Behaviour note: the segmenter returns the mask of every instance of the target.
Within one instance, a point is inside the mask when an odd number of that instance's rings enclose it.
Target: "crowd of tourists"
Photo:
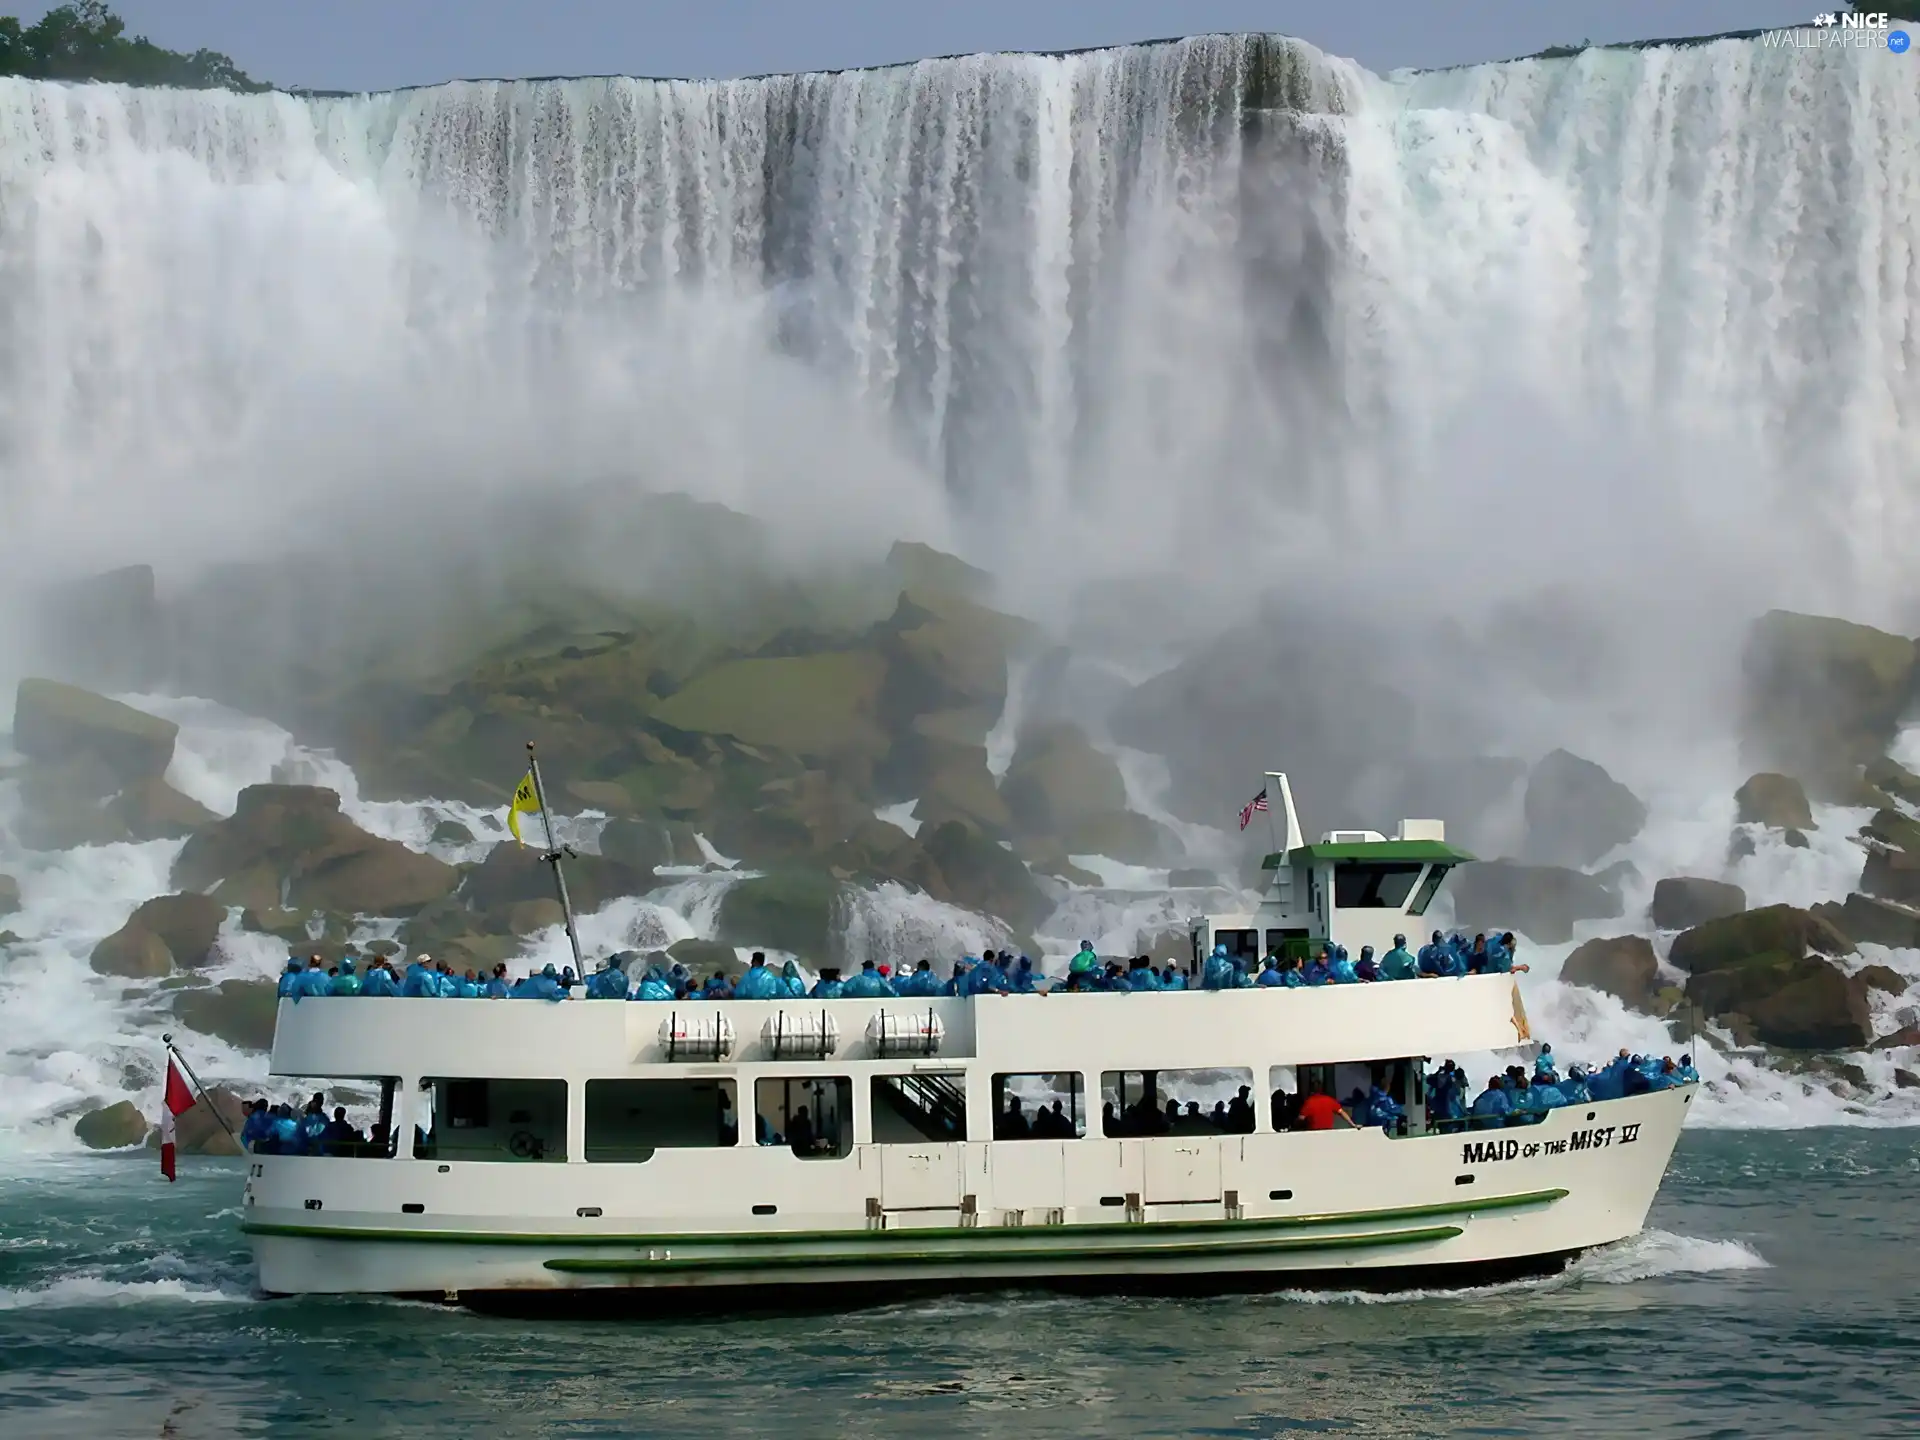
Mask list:
[[[1324,944],[1310,960],[1275,949],[1258,967],[1219,944],[1201,966],[1156,965],[1150,956],[1105,959],[1084,939],[1061,977],[1049,977],[1027,956],[992,951],[957,961],[944,976],[926,959],[911,969],[868,960],[852,975],[824,967],[810,983],[794,959],[775,969],[756,951],[744,972],[732,976],[718,969],[705,978],[671,959],[656,960],[634,975],[642,957],[632,951],[614,955],[583,980],[569,967],[550,965],[513,981],[506,965],[460,971],[424,952],[403,962],[376,955],[346,955],[330,966],[320,956],[290,957],[277,989],[282,997],[375,996],[565,1000],[578,989],[585,998],[652,1001],[824,999],[1288,988],[1527,970],[1514,960],[1514,935],[1444,936],[1437,930],[1415,956],[1398,934],[1393,947],[1377,960],[1370,944],[1355,959],[1343,945]]]

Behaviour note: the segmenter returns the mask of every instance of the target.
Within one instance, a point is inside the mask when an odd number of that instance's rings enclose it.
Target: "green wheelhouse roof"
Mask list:
[[[1388,840],[1379,842],[1327,843],[1303,846],[1289,852],[1270,853],[1262,861],[1262,870],[1273,870],[1290,860],[1312,863],[1362,861],[1452,864],[1473,862],[1476,857],[1442,841],[1428,840]]]

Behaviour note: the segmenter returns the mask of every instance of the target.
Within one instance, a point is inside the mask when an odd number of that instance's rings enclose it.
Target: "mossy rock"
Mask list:
[[[151,777],[133,783],[121,791],[108,808],[135,841],[184,838],[220,818],[215,813],[170,785],[162,778]]]
[[[346,925],[337,917],[318,912],[274,907],[265,909],[244,909],[241,916],[241,929],[250,932],[271,935],[296,947],[305,945],[316,940],[345,939]],[[314,935],[312,921],[320,919],[319,936]]]
[[[915,813],[923,824],[938,824],[950,819],[965,820],[993,833],[1003,833],[1012,825],[1013,815],[990,770],[984,746],[928,745],[924,747],[925,769],[916,787],[918,802]]]
[[[1886,965],[1870,964],[1857,971],[1854,977],[1870,990],[1892,995],[1903,995],[1909,987],[1909,979]]]
[[[1600,766],[1564,750],[1554,750],[1533,768],[1525,790],[1526,854],[1532,860],[1575,867],[1591,866],[1603,855],[1637,836],[1648,818],[1645,804]]]
[[[488,914],[502,914],[514,905],[526,901],[556,899],[553,871],[536,849],[508,844],[496,845],[479,865],[465,869],[456,900],[465,908]],[[601,856],[582,854],[563,861],[570,897],[577,914],[591,913],[614,899],[648,892],[654,885],[653,873]]]
[[[1560,982],[1601,991],[1613,995],[1635,1010],[1652,1014],[1652,1003],[1658,989],[1658,964],[1651,943],[1643,937],[1629,936],[1589,940],[1578,947],[1568,957],[1559,976]]]
[[[526,936],[547,928],[565,925],[565,912],[557,899],[544,898],[518,902],[509,908],[506,915],[507,928],[516,936]]]
[[[1820,917],[1788,905],[1773,905],[1706,922],[1677,936],[1668,954],[1672,966],[1696,975],[1784,958],[1797,962],[1809,954],[1842,955],[1853,953],[1854,942]]]
[[[1861,767],[1882,757],[1913,694],[1916,674],[1914,642],[1906,638],[1837,618],[1775,610],[1762,617],[1752,628],[1743,659],[1746,688],[1745,733],[1749,750],[1782,771],[1806,778],[1825,796],[1853,786]]]
[[[731,736],[746,743],[805,756],[831,756],[847,752],[880,753],[888,742],[876,719],[877,699],[886,668],[880,655],[851,650],[813,655],[746,659],[725,662],[694,677],[686,686],[660,703],[653,715],[657,722],[688,733]]]
[[[1125,784],[1115,760],[1094,747],[1080,726],[1061,722],[1022,734],[1001,788],[1008,805],[1022,830],[1029,834],[1063,835],[1086,820],[1126,810]]]
[[[16,913],[21,909],[20,888],[18,880],[10,875],[0,874],[0,916]]]
[[[197,1097],[193,1106],[176,1118],[176,1147],[179,1154],[233,1157],[242,1153],[236,1138],[243,1131],[247,1108],[240,1096],[225,1087],[215,1086]],[[159,1141],[157,1128],[146,1138],[149,1148],[158,1148]]]
[[[1742,962],[1690,975],[1687,997],[1709,1015],[1739,1014],[1749,1018],[1756,1038],[1769,1045],[1811,1050],[1859,1050],[1871,1043],[1874,1032],[1864,982],[1844,974],[1830,961],[1815,953],[1799,957],[1775,951],[1746,957]]]
[[[1684,930],[1727,916],[1739,914],[1747,908],[1746,895],[1741,887],[1729,883],[1698,877],[1667,877],[1656,882],[1650,907],[1650,917],[1654,928],[1662,930]]]
[[[162,977],[171,973],[174,965],[173,956],[164,940],[140,925],[131,922],[101,940],[91,953],[89,964],[96,973],[130,979],[146,979]]]
[[[1033,933],[1054,907],[1020,858],[981,832],[955,819],[921,831],[919,847],[938,872],[937,885],[927,886],[937,897],[1001,919],[1020,933]]]
[[[113,1150],[130,1148],[144,1144],[150,1128],[149,1121],[132,1101],[121,1101],[112,1105],[91,1110],[82,1115],[75,1124],[75,1134],[82,1144],[93,1150]]]
[[[444,819],[437,823],[430,837],[431,844],[447,847],[465,846],[474,843],[475,837],[467,826],[456,820]]]
[[[1857,943],[1881,944],[1893,948],[1920,948],[1920,909],[1854,892],[1842,904],[1822,903],[1811,907],[1811,912]]]
[[[662,822],[625,819],[609,820],[599,836],[599,846],[602,857],[638,870],[650,872],[675,863],[676,848],[670,828]]]
[[[1069,854],[1100,856],[1126,864],[1149,866],[1163,864],[1178,852],[1177,841],[1162,825],[1148,817],[1122,810],[1087,817],[1075,823],[1062,838]]]
[[[689,973],[703,981],[716,972],[734,976],[741,968],[742,964],[734,947],[716,940],[693,938],[673,943],[667,951],[672,961],[685,967]]]
[[[1773,772],[1762,772],[1749,777],[1735,793],[1738,822],[1762,824],[1777,829],[1815,829],[1810,805],[1804,788],[1796,778]]]
[[[989,575],[954,556],[918,542],[897,540],[889,551],[886,562],[888,570],[902,589],[948,594],[965,598],[976,598],[985,593],[990,583]]]
[[[124,786],[163,775],[172,759],[179,726],[79,687],[41,678],[22,679],[17,689],[13,736],[14,748],[34,761],[60,763],[83,757],[103,763]]]
[[[216,988],[181,991],[174,996],[173,1007],[176,1017],[191,1030],[219,1038],[241,1050],[265,1051],[271,1048],[278,1002],[276,981],[268,980],[226,980]]]
[[[1860,880],[1860,890],[1870,896],[1906,905],[1920,907],[1920,852],[1900,849],[1893,850],[1874,848],[1869,851]]]
[[[166,943],[175,964],[188,969],[196,969],[207,963],[228,913],[224,904],[210,896],[187,893],[158,897],[145,902],[132,913],[129,924],[143,928],[158,936]]]
[[[1920,777],[1890,758],[1879,757],[1866,766],[1863,776],[1864,782],[1885,795],[1920,807]]]
[[[835,957],[835,939],[844,928],[846,911],[841,885],[830,876],[795,870],[744,879],[730,886],[721,900],[716,925],[716,939],[731,945],[790,951],[814,966]]]
[[[64,851],[83,847],[124,843],[135,838],[110,795],[115,778],[102,763],[84,758],[69,762],[29,766],[20,779],[21,808],[16,827],[19,840],[29,848],[44,851]]]

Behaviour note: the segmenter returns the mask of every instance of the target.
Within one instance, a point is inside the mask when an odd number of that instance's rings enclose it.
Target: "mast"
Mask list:
[[[547,839],[547,849],[541,859],[551,865],[559,901],[562,906],[566,931],[573,956],[575,977],[583,983],[586,977],[582,953],[561,862],[563,852],[556,839],[550,808],[545,798],[542,779],[535,754],[534,741],[526,743],[529,759],[529,768]]]

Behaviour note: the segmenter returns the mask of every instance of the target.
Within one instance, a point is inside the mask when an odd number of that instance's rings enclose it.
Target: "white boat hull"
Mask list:
[[[1395,1139],[1373,1130],[1115,1140],[1019,1141],[912,1147],[859,1145],[843,1159],[801,1162],[779,1147],[658,1153],[644,1164],[383,1161],[256,1155],[244,1202],[261,1288],[271,1294],[405,1293],[475,1302],[626,1300],[670,1312],[697,1303],[789,1304],[816,1290],[880,1303],[911,1292],[1030,1286],[1087,1289],[1385,1288],[1474,1283],[1557,1269],[1581,1251],[1634,1236],[1645,1222],[1696,1087],[1550,1111],[1543,1124]],[[936,1193],[926,1208],[880,1206],[880,1167],[909,1162],[956,1178],[965,1195]]]

